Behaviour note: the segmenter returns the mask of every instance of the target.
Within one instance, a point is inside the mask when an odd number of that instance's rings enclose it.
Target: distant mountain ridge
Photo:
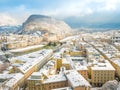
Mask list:
[[[21,28],[21,26],[20,25],[16,26],[10,26],[6,25],[4,26],[0,26],[0,34],[6,34],[18,32]]]
[[[89,28],[96,28],[100,29],[98,28],[111,29],[120,29],[120,23],[115,22],[103,23],[83,23],[79,21],[80,22],[75,21],[77,22],[68,21],[64,21],[70,26],[72,27],[70,28],[82,28],[80,27]]]

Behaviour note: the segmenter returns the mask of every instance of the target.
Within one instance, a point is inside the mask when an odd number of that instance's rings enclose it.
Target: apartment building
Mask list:
[[[65,67],[66,70],[70,70],[71,69],[70,60],[66,59],[68,58],[63,58],[62,62],[62,66]]]
[[[16,60],[24,62],[22,63],[15,63],[11,64],[13,65],[13,68],[10,73],[13,73],[20,72],[24,74],[24,78],[26,79],[34,72],[39,70],[49,59],[53,53],[54,52],[50,49],[46,50],[47,49],[44,49],[42,50],[28,54],[16,57],[12,59],[10,59],[10,62],[14,62]]]
[[[116,33],[115,31],[111,37],[111,43],[120,43],[120,31],[117,31]]]
[[[110,80],[114,80],[115,78],[115,70],[113,66],[108,62],[110,61],[105,60],[103,61],[94,63],[91,67],[90,69],[91,71],[90,70],[91,76],[91,84],[94,86],[101,86],[106,82]]]
[[[66,78],[63,74],[59,74],[48,76],[44,76],[46,75],[39,73],[41,72],[34,72],[28,79],[28,89],[31,90],[49,90],[57,88],[66,87],[67,85],[68,87]]]
[[[53,89],[57,90],[57,89],[59,90],[59,88],[64,88],[69,87],[68,90],[90,90],[91,86],[87,80],[80,74],[75,70],[67,70],[63,73],[57,74],[56,75],[46,76],[45,75],[40,73],[41,72],[35,72],[27,79],[28,81],[28,89],[31,90],[55,90]]]
[[[52,57],[52,59],[56,61],[57,63],[57,70],[60,70],[61,65],[62,67],[62,60],[63,62],[62,54],[64,53],[55,53]]]
[[[13,77],[6,82],[3,88],[3,90],[19,90],[22,86],[23,88],[24,82],[24,75],[20,73],[16,73]]]
[[[75,70],[67,70],[66,72],[65,70],[65,75],[68,81],[68,85],[70,88],[71,86],[73,90],[90,90],[91,86],[87,80],[80,74]]]
[[[49,60],[39,71],[39,72],[44,74],[46,76],[55,75],[57,72],[57,64],[55,60]]]
[[[74,69],[78,71],[77,72],[83,76],[87,81],[88,79],[88,70],[87,66],[83,65],[79,64],[81,63],[77,63],[73,66],[76,68]]]

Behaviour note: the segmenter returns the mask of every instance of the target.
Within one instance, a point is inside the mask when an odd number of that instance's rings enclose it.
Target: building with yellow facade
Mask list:
[[[53,90],[59,88],[71,87],[72,89],[73,90],[90,90],[91,86],[87,80],[80,74],[75,70],[67,70],[69,71],[65,71],[64,73],[48,76],[45,76],[45,75],[39,72],[35,72],[27,79],[28,83],[28,89],[31,90]]]
[[[62,62],[62,66],[65,67],[66,70],[70,70],[71,69],[70,60],[69,60],[65,58],[63,58]]]
[[[88,79],[88,70],[87,66],[83,65],[79,64],[81,63],[76,63],[74,67],[75,67],[75,71],[76,69],[80,75],[81,74],[87,81]]]
[[[16,73],[13,77],[6,82],[3,88],[3,90],[18,90],[24,86],[24,75],[20,73]]]
[[[63,62],[62,58],[63,60],[62,55],[61,53],[55,53],[52,57],[52,59],[56,61],[57,65],[57,70],[60,70],[60,67],[62,67],[62,60]]]
[[[91,67],[90,69],[91,77],[91,84],[94,86],[101,86],[106,82],[110,80],[114,80],[115,78],[115,70],[113,66],[108,62],[110,61],[105,60],[103,61],[94,63]]]
[[[35,52],[20,56],[14,58],[9,61],[11,62],[13,66],[12,71],[11,69],[10,73],[16,73],[20,72],[24,74],[24,78],[26,79],[34,72],[39,70],[49,59],[53,53],[54,52],[50,49],[46,50],[47,49],[45,49]],[[17,60],[24,62],[25,63],[20,64],[22,63],[13,63],[16,59]]]
[[[46,76],[42,74],[39,72],[34,72],[28,79],[28,89],[31,90],[51,90],[52,89],[64,87],[68,86],[67,83],[66,77],[64,75],[60,74],[53,75],[49,76]]]
[[[87,80],[80,74],[75,70],[67,70],[69,71],[65,71],[65,75],[68,81],[68,86],[72,87],[73,90],[90,90],[91,88],[91,86]]]

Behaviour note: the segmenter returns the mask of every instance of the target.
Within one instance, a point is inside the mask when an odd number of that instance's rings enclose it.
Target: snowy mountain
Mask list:
[[[26,23],[23,23],[22,27],[19,33],[24,34],[32,34],[38,32],[42,34],[48,33],[49,34],[55,34],[60,35],[58,34],[64,35],[69,34],[71,32],[71,28],[63,21],[57,20],[48,16],[40,15],[32,15],[24,22]]]

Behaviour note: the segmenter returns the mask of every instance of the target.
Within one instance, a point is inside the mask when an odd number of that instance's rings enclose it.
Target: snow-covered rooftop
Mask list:
[[[52,75],[47,77],[49,78],[45,79],[43,83],[52,83],[57,82],[66,81],[67,80],[65,76],[62,74],[58,74],[56,75]]]
[[[65,58],[62,59],[62,64],[70,64],[70,61]]]
[[[17,82],[18,84],[18,81],[22,79],[24,76],[24,75],[20,73],[16,73],[18,74],[14,74],[16,75],[6,83],[5,86],[9,87],[13,87]]]
[[[75,60],[84,60],[86,58],[84,57],[70,57],[70,59],[74,61]]]
[[[73,88],[76,87],[82,86],[91,87],[91,86],[87,80],[80,74],[75,70],[67,70],[69,71],[65,71],[65,74],[68,80]]]
[[[0,52],[0,55],[4,55],[6,54],[1,51]]]
[[[87,66],[83,65],[79,64],[81,63],[76,63],[74,66],[76,70],[88,70]]]
[[[51,68],[54,68],[56,61],[51,60],[49,61],[39,70],[39,72],[44,74],[47,75],[48,73],[51,70],[51,72],[50,73],[53,74],[54,71],[54,69]],[[52,69],[52,70],[51,69]]]
[[[43,75],[44,74],[42,74],[39,72],[33,72],[32,75],[27,79],[30,80],[41,80]]]
[[[15,75],[13,74],[0,74],[0,79],[9,79],[13,77]]]
[[[117,59],[112,61],[113,62],[117,65],[120,66],[120,59]]]
[[[55,54],[51,57],[56,58],[61,58],[61,54],[57,52],[58,53],[53,53]]]
[[[1,62],[0,60],[0,64],[3,64],[2,60]]]
[[[50,53],[51,55],[52,51],[51,49],[47,49],[49,50],[43,49],[45,50],[41,50],[30,54],[26,56],[25,57],[25,58],[27,61],[24,65],[20,67],[20,70],[24,72],[24,73],[38,63],[43,60],[45,59],[43,58],[46,58]],[[23,55],[23,57],[24,57],[24,56]]]
[[[45,59],[47,56],[48,58],[48,55],[52,54],[52,49],[44,49],[42,50],[28,54],[20,56],[19,56],[13,59],[19,60],[22,61],[26,62],[24,64],[18,67],[23,73],[25,73],[31,68],[35,65],[39,63]]]
[[[108,62],[110,61],[105,60],[102,62],[98,62],[92,67],[90,68],[93,70],[115,70],[113,66]]]

